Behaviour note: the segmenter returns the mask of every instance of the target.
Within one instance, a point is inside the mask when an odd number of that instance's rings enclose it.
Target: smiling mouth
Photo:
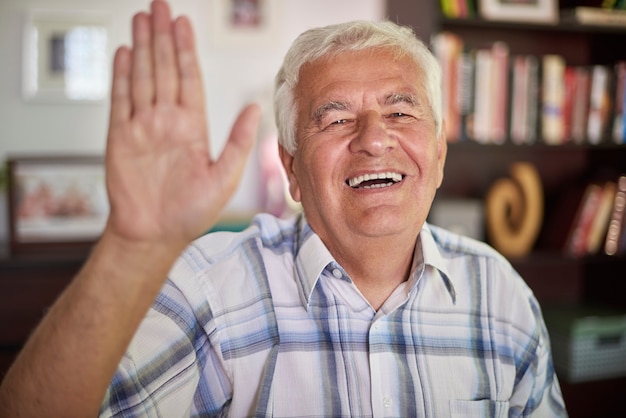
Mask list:
[[[392,172],[386,172],[384,173],[378,173],[366,174],[348,179],[346,182],[349,186],[356,189],[357,188],[369,189],[389,187],[403,180],[403,174]]]

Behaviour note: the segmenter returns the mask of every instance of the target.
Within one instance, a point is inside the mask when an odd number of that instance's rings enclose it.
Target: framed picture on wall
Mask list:
[[[22,90],[25,100],[56,103],[89,102],[96,103],[103,102],[108,93],[110,60],[108,35],[109,15],[103,12],[88,11],[32,10],[26,15],[23,38],[23,49]]]
[[[89,248],[97,239],[103,231],[109,211],[108,199],[106,194],[104,161],[101,156],[71,156],[37,157],[9,157],[8,163],[9,207],[9,234],[12,254],[40,252],[48,253],[77,250]]]
[[[210,2],[212,6],[211,13],[213,43],[219,47],[228,47],[237,46],[241,47],[254,46],[270,46],[276,43],[280,36],[280,16],[281,10],[277,0],[214,0]]]
[[[558,22],[558,0],[479,0],[479,13],[484,19],[491,20],[527,22],[552,24]]]

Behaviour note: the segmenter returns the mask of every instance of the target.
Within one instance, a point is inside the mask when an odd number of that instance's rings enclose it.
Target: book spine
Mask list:
[[[613,207],[604,246],[604,252],[608,255],[616,255],[622,250],[619,246],[620,242],[620,236],[622,233],[624,221],[624,213],[626,206],[626,174],[619,177],[617,184],[617,189],[614,200]]]
[[[574,104],[574,96],[576,88],[576,76],[574,67],[570,66],[566,66],[564,76],[563,114],[563,135],[562,142],[565,143],[572,141],[572,135]]]
[[[476,53],[475,61],[476,65],[475,78],[475,85],[473,129],[473,139],[480,143],[486,143],[490,142],[492,123],[492,71],[493,67],[491,50],[487,49],[478,49]]]
[[[590,183],[586,188],[577,213],[576,218],[572,226],[566,248],[566,253],[573,256],[584,256],[587,252],[587,243],[592,224],[601,200],[602,189],[598,184]]]
[[[474,55],[470,52],[465,52],[461,54],[459,62],[459,108],[461,120],[461,140],[468,140],[471,136],[470,129],[472,125],[474,94],[474,74],[475,68]]]
[[[612,136],[614,143],[621,144],[625,142],[624,132],[624,115],[625,111],[624,108],[626,84],[626,61],[620,61],[615,65],[616,93],[613,115],[613,129]]]
[[[540,117],[539,112],[540,95],[541,75],[541,68],[538,57],[532,56],[528,56],[528,74],[528,84],[527,135],[527,143],[533,143],[538,140],[539,132],[539,121]]]
[[[503,144],[507,138],[507,127],[509,102],[508,98],[509,86],[509,49],[506,43],[502,42],[495,42],[492,46],[493,79],[491,83],[492,103],[492,111],[493,119],[491,137],[492,142],[496,144]]]
[[[458,88],[459,90],[458,69],[460,57],[464,46],[462,39],[456,34],[449,32],[440,32],[433,37],[432,44],[434,53],[440,65],[442,73],[442,100],[443,118],[445,122],[447,140],[450,142],[457,142],[460,136],[460,116],[458,106]]]
[[[557,145],[563,143],[564,134],[563,127],[564,86],[565,62],[562,56],[554,54],[548,54],[543,57],[542,65],[543,69],[542,90],[542,96],[541,131],[544,142],[550,145]]]
[[[589,115],[588,124],[588,130],[587,134],[589,143],[596,145],[602,141],[608,124],[610,107],[609,77],[610,77],[608,68],[603,65],[593,65],[591,82]]]
[[[527,57],[519,55],[513,57],[512,70],[512,85],[510,115],[510,135],[511,141],[515,144],[523,144],[527,142],[528,96],[528,85],[529,69]]]
[[[588,67],[580,66],[575,67],[575,77],[573,97],[572,122],[571,135],[573,142],[580,144],[585,143],[587,136],[587,126],[589,110],[590,84],[590,72]]]
[[[606,236],[617,189],[617,185],[615,181],[607,181],[603,187],[598,208],[594,217],[593,217],[587,242],[587,254],[596,254],[602,249],[603,240]]]

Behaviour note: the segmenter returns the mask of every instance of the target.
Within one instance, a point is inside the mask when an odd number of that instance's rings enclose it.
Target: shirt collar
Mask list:
[[[334,262],[334,259],[318,235],[314,233],[307,221],[304,214],[300,214],[298,219],[296,243],[295,248],[295,258],[296,280],[299,287],[299,293],[303,306],[307,306],[313,289],[326,266]]]
[[[326,267],[330,264],[337,264],[333,257],[318,235],[313,232],[304,215],[299,214],[295,251],[295,258],[296,280],[299,287],[299,293],[303,306],[307,306],[313,289]],[[437,270],[453,302],[456,303],[456,292],[448,272],[447,264],[440,251],[428,225],[425,223],[418,237],[418,245],[416,245],[412,270],[412,275],[420,274],[424,269],[419,266],[429,266]],[[414,287],[420,277],[410,278],[414,281],[410,287]]]
[[[438,271],[445,286],[450,296],[453,303],[456,303],[456,291],[450,276],[446,259],[442,256],[441,252],[428,224],[425,223],[419,235],[418,241],[421,245],[421,251],[424,265],[432,267],[437,271]],[[417,255],[417,245],[416,247],[416,255]],[[417,260],[417,256],[413,257]]]

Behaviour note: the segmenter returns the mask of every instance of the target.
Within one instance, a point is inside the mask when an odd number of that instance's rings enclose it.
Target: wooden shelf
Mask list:
[[[53,256],[48,255],[11,257],[4,248],[0,253],[0,377],[4,374],[28,337],[48,309],[78,271],[84,262],[84,256],[77,255]]]
[[[593,180],[617,179],[618,174],[626,173],[626,146],[608,141],[599,145],[546,145],[541,142],[530,145],[485,145],[469,141],[449,144],[443,184],[436,198],[458,198],[483,199],[495,180],[510,176],[511,163],[523,161],[532,163],[540,172],[545,201],[544,224],[557,215],[557,196],[570,186],[581,186]],[[428,43],[432,35],[443,30],[451,31],[461,36],[466,49],[486,47],[499,40],[508,44],[511,54],[531,54],[537,56],[549,54],[561,54],[568,65],[612,65],[621,60],[626,60],[626,49],[619,46],[626,44],[626,27],[585,25],[570,21],[552,25],[520,22],[490,21],[478,18],[466,19],[450,19],[442,17],[439,1],[409,2],[402,0],[387,0],[387,17],[401,24],[412,26],[419,37]],[[533,290],[542,305],[566,303],[597,303],[626,308],[626,281],[623,276],[626,271],[626,256],[593,255],[578,258],[565,256],[559,249],[542,246],[541,235],[534,249],[527,257],[512,258],[511,262]],[[626,394],[626,378],[572,384],[562,380],[562,389],[571,418],[601,417],[619,416],[623,412],[620,395]]]
[[[562,32],[570,33],[603,34],[608,33],[612,35],[622,36],[626,36],[626,27],[611,25],[596,25],[582,24],[571,21],[563,21],[556,24],[547,24],[511,21],[495,21],[483,19],[478,17],[472,18],[450,18],[440,17],[439,23],[442,28],[457,28],[466,27],[474,29],[484,29],[486,28],[507,31],[511,30],[522,31],[530,31],[553,32],[557,33]]]

